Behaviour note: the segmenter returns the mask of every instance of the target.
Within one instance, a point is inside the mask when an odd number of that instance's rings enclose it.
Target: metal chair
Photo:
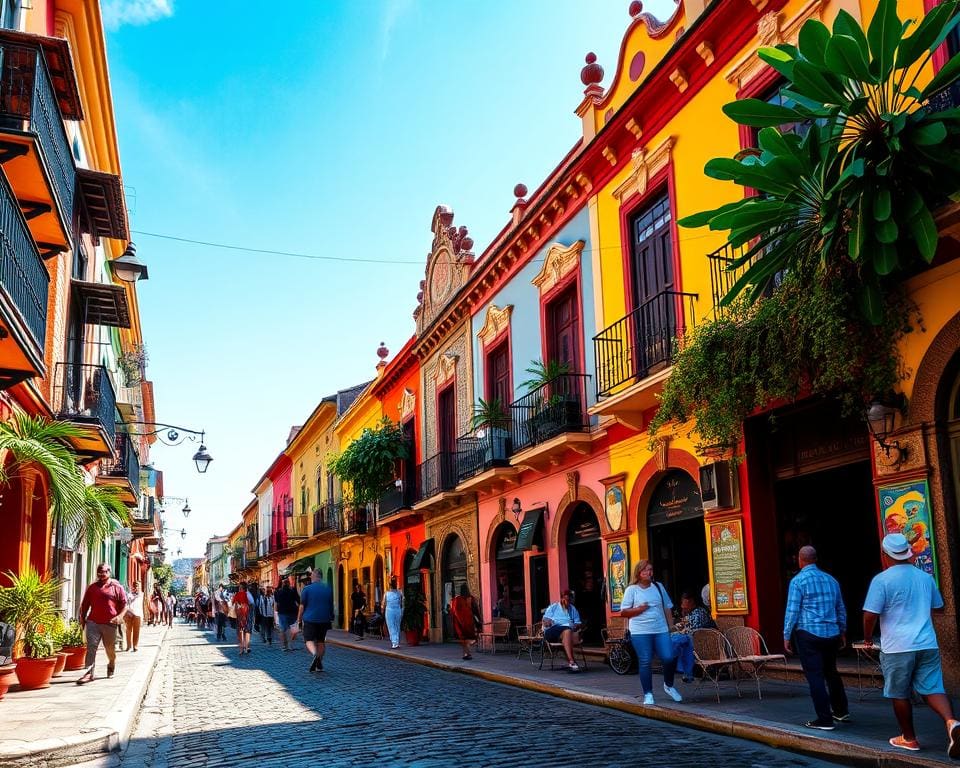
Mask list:
[[[718,629],[696,629],[692,634],[695,663],[701,668],[703,674],[698,683],[694,694],[698,695],[704,682],[708,680],[713,683],[716,689],[717,702],[720,703],[720,676],[725,669],[735,683],[738,697],[740,697],[739,681],[734,673],[737,667],[737,658],[726,637]]]
[[[534,655],[534,650],[541,650],[540,646],[543,640],[542,633],[542,623],[539,622],[532,625],[522,625],[518,627],[517,634],[518,649],[517,650],[517,659],[519,660],[524,653],[528,654],[531,664],[535,664]]]
[[[758,692],[758,699],[762,699],[760,679],[766,666],[771,663],[782,663],[786,679],[787,667],[785,655],[770,653],[767,645],[761,634],[751,627],[741,626],[727,628],[724,635],[729,642],[736,657],[739,669],[748,673],[755,679]]]
[[[499,617],[493,619],[492,622],[485,624],[479,636],[480,648],[487,651],[487,643],[489,640],[489,649],[495,656],[498,640],[502,647],[508,640],[511,623],[510,619]]]
[[[562,641],[550,642],[544,638],[542,645],[544,651],[540,659],[540,669],[542,669],[544,655],[549,655],[550,659],[551,670],[555,669],[555,658],[558,653],[564,654]],[[578,649],[581,656],[581,664],[579,665],[582,670],[586,670],[587,666],[586,659],[583,647],[583,633],[584,627],[582,624],[580,629],[573,632],[573,646],[574,658]]]

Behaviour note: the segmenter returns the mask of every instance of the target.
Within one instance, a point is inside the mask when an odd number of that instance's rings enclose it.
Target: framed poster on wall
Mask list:
[[[914,564],[932,576],[939,583],[938,578],[928,480],[924,478],[908,482],[881,486],[877,490],[882,524],[881,536],[893,533],[902,533],[910,544],[915,559]]]
[[[740,614],[748,612],[748,607],[742,519],[737,518],[731,520],[708,523],[710,554],[710,575],[713,588],[713,609],[716,614]]]
[[[610,600],[611,612],[619,611],[623,595],[630,579],[629,555],[628,544],[626,540],[607,542],[608,591]]]

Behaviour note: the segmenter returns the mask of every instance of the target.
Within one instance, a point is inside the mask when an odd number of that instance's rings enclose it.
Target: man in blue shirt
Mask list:
[[[322,661],[325,651],[325,637],[332,624],[334,613],[334,602],[332,589],[322,582],[322,577],[318,568],[311,571],[311,583],[302,589],[300,596],[300,603],[297,621],[302,621],[304,637],[306,648],[315,655],[308,671],[323,671]]]
[[[544,639],[548,642],[553,643],[560,642],[564,649],[568,662],[568,672],[578,672],[580,668],[575,662],[573,652],[573,634],[580,626],[580,617],[578,612],[571,601],[572,594],[570,590],[564,590],[561,594],[561,598],[559,602],[551,604],[543,614]]]
[[[821,730],[834,730],[834,720],[842,722],[849,720],[848,703],[842,680],[836,666],[837,653],[846,645],[846,612],[837,580],[817,567],[817,553],[813,546],[804,546],[798,552],[800,570],[790,583],[784,621],[784,647],[789,654],[794,652],[793,641],[809,686],[817,717],[804,725]]]

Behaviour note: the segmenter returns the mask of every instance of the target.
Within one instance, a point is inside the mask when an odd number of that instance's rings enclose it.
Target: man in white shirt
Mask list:
[[[888,740],[892,746],[911,751],[919,750],[913,723],[911,691],[915,690],[945,722],[948,736],[948,755],[952,758],[960,758],[960,722],[955,717],[944,687],[938,642],[931,618],[931,610],[943,608],[944,602],[933,578],[913,564],[914,557],[910,544],[902,533],[893,533],[885,536],[882,542],[884,570],[872,579],[864,605],[864,636],[869,642],[879,618],[881,634],[881,664],[884,676],[884,697],[891,699],[901,734]]]
[[[560,601],[552,604],[546,609],[543,616],[544,638],[547,642],[554,643],[558,642],[562,643],[568,662],[568,672],[578,672],[580,668],[575,662],[573,652],[573,635],[580,627],[581,623],[579,613],[570,600],[572,595],[571,590],[564,590],[561,594]]]

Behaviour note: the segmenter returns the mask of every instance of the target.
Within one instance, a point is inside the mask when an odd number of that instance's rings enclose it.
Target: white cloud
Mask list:
[[[107,30],[114,31],[124,25],[145,25],[160,19],[171,17],[174,11],[173,4],[174,0],[103,0],[102,10],[104,25]]]

